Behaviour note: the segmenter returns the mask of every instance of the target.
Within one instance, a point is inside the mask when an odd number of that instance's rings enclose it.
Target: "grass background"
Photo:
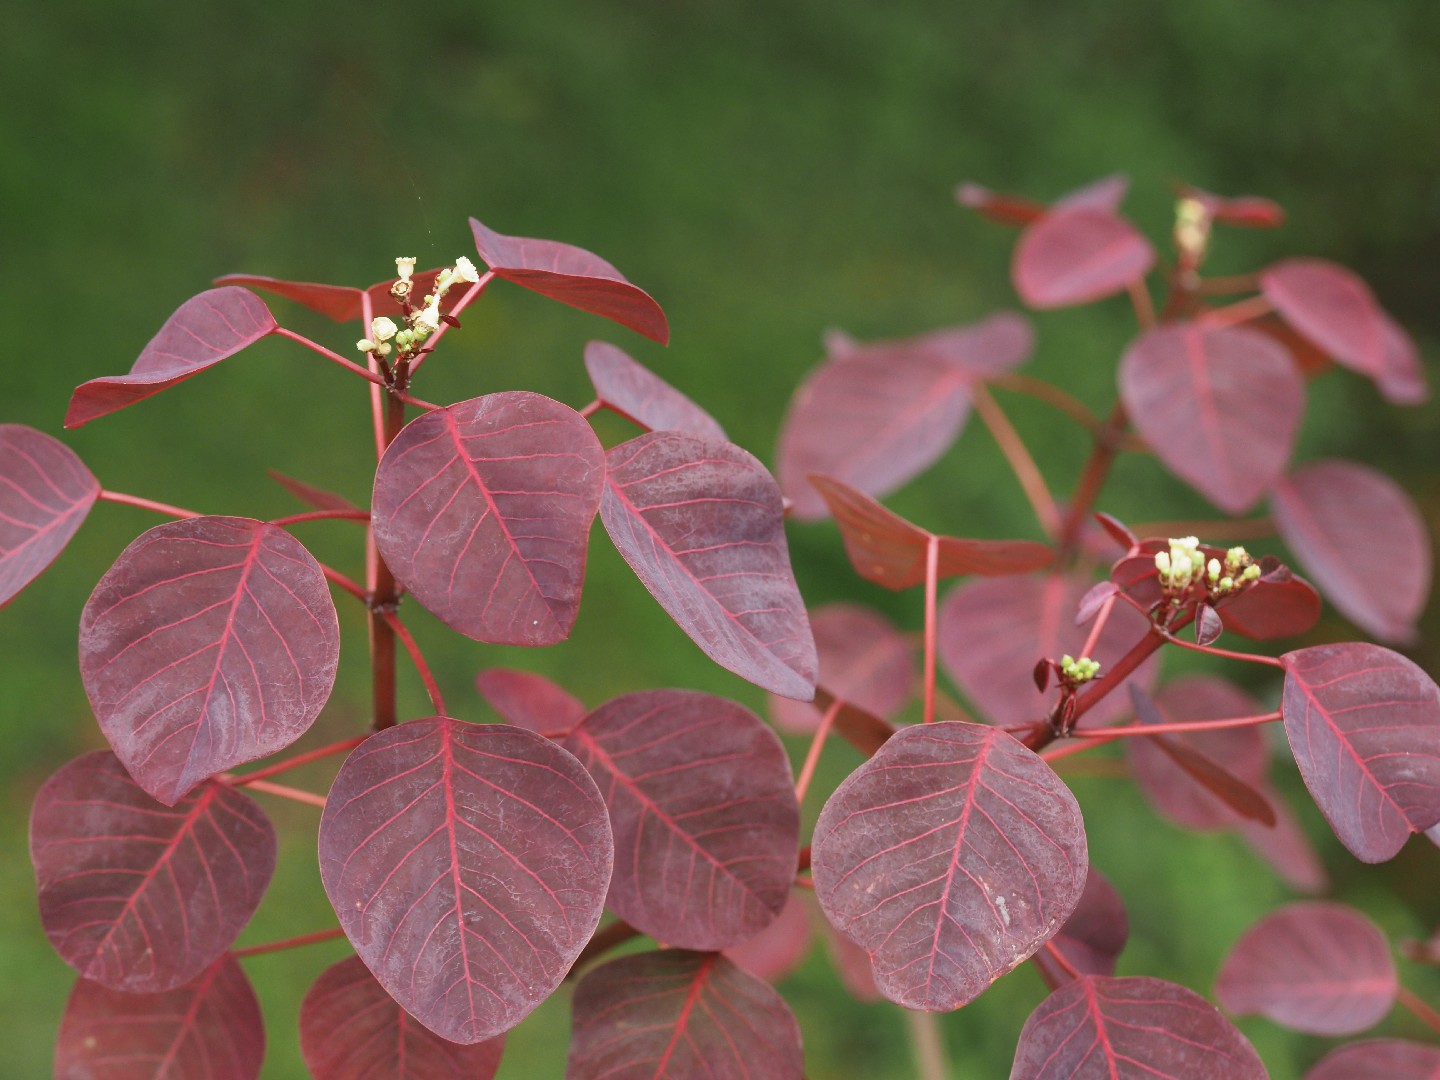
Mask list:
[[[440,402],[505,388],[531,388],[578,406],[589,400],[580,351],[591,336],[616,342],[707,406],[737,441],[769,462],[790,391],[820,356],[820,333],[837,326],[861,338],[905,336],[1016,305],[1007,275],[1012,234],[956,208],[950,192],[964,178],[1046,199],[1114,170],[1135,180],[1127,211],[1163,241],[1175,181],[1278,198],[1292,214],[1284,232],[1220,236],[1213,267],[1237,272],[1292,253],[1320,255],[1356,268],[1433,357],[1439,335],[1440,143],[1440,7],[1422,0],[1313,0],[1302,7],[1265,0],[944,3],[739,0],[721,4],[433,1],[427,4],[52,2],[11,11],[0,44],[0,321],[11,341],[0,420],[57,433],[71,386],[125,368],[174,307],[226,271],[362,285],[384,277],[396,253],[436,266],[470,250],[467,214],[504,233],[561,239],[594,250],[659,299],[673,324],[669,349],[501,282],[425,369],[420,395]],[[372,467],[364,388],[286,342],[271,341],[161,397],[64,436],[109,487],[211,512],[275,516],[295,507],[263,474],[269,466],[364,500]],[[37,925],[23,831],[34,787],[70,756],[101,744],[75,673],[75,621],[98,574],[154,516],[103,505],[42,582],[0,614],[0,855],[0,1015],[6,1016],[8,1074],[44,1076],[70,978]],[[1169,976],[1206,991],[1228,943],[1287,892],[1234,840],[1184,834],[1158,821],[1123,780],[1077,779],[1095,860],[1129,901],[1134,934],[1121,971]],[[462,642],[411,612],[459,716],[489,718],[467,685],[475,668],[507,664],[543,670],[592,704],[624,690],[669,685],[707,689],[762,707],[761,694],[709,664],[660,613],[601,539],[593,548],[585,604],[572,641],[534,654]],[[1358,380],[1340,372],[1315,384],[1299,457],[1354,456],[1396,473],[1437,523],[1437,406],[1395,411]],[[783,989],[802,1021],[811,1077],[905,1077],[911,1068],[899,1011],[847,1001],[819,949]],[[978,428],[891,505],[946,532],[1033,536],[1027,510],[993,447]],[[1039,348],[1029,372],[1059,382],[1100,411],[1113,400],[1113,364],[1134,330],[1124,303],[1038,316]],[[1436,852],[1419,841],[1386,868],[1354,864],[1305,810],[1337,886],[1397,936],[1428,934],[1440,917]],[[1022,1019],[1044,994],[1037,977],[1023,970],[942,1024],[958,1076],[1004,1076]],[[267,802],[285,839],[281,871],[245,944],[330,924],[313,861],[314,812]],[[266,1080],[302,1077],[293,1029],[299,996],[342,947],[331,945],[249,961],[270,1025]],[[856,583],[829,525],[793,527],[792,550],[807,600],[856,597],[916,627],[919,601]],[[1201,504],[1139,458],[1120,468],[1103,504],[1122,517],[1153,519],[1197,511]],[[559,1076],[568,1006],[561,993],[514,1033],[503,1077]],[[365,711],[363,632],[356,612],[340,607],[347,645],[335,698],[305,746],[357,730]],[[1063,493],[1086,446],[1047,412],[1010,397],[1005,403]],[[1328,1045],[1244,1021],[1277,1080],[1295,1077]],[[315,524],[300,535],[324,561],[357,569],[353,529]],[[357,335],[275,303],[281,320],[344,351]],[[1413,656],[1440,673],[1433,613]],[[838,750],[816,789],[823,794],[856,762]],[[1317,636],[1355,634],[1331,615]],[[418,685],[406,684],[404,708],[424,709]]]

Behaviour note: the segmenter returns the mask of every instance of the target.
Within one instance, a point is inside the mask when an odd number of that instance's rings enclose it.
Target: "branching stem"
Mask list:
[[[139,497],[103,489],[99,494],[98,499],[122,505],[127,505],[155,512],[179,519],[187,519],[205,516],[197,512]]]
[[[983,384],[977,382],[971,389],[971,398],[977,413],[994,438],[1018,479],[1047,538],[1053,540],[1059,531],[1061,516],[1053,497],[1035,461],[1020,436],[996,401]]]
[[[819,759],[822,748],[829,734],[835,719],[844,704],[842,699],[836,698],[825,711],[814,734],[799,776],[795,785],[795,797],[797,804],[803,801]]]
[[[282,760],[247,774],[229,775],[224,782],[236,787],[246,786],[324,758],[347,752],[362,743],[369,736],[360,736],[329,744]]]

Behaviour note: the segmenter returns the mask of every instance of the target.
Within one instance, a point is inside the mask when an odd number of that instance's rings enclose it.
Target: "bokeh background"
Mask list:
[[[1176,181],[1279,199],[1292,215],[1284,231],[1219,236],[1213,268],[1238,272],[1294,252],[1324,256],[1357,269],[1433,358],[1440,354],[1440,124],[1440,6],[1425,0],[991,1],[732,0],[717,3],[439,0],[402,4],[51,1],[11,7],[0,46],[0,310],[9,345],[0,418],[58,434],[70,388],[89,377],[123,372],[170,311],[220,273],[238,271],[359,285],[385,278],[397,253],[437,266],[471,250],[467,214],[504,233],[561,239],[598,252],[663,303],[674,332],[669,348],[500,282],[425,370],[417,394],[440,402],[505,388],[531,388],[578,406],[589,400],[580,351],[592,336],[618,343],[707,406],[739,442],[769,462],[790,392],[821,354],[821,332],[836,326],[861,338],[906,336],[1016,305],[1007,274],[1012,234],[955,206],[952,187],[965,178],[1046,199],[1116,170],[1135,181],[1126,210],[1163,244]],[[372,464],[365,389],[296,346],[273,340],[161,397],[64,436],[109,487],[205,511],[271,517],[298,509],[263,471],[273,467],[364,501]],[[32,792],[66,758],[101,744],[76,674],[75,622],[95,579],[154,515],[102,504],[59,563],[0,616],[0,1000],[7,1076],[44,1077],[72,974],[50,951],[37,921],[24,835]],[[1099,770],[1074,782],[1091,827],[1092,856],[1129,901],[1134,934],[1120,971],[1164,975],[1207,991],[1225,949],[1256,916],[1291,894],[1236,840],[1183,833],[1157,820],[1126,782]],[[671,685],[711,690],[763,709],[761,694],[706,662],[658,610],[600,537],[574,639],[538,653],[476,646],[410,613],[459,716],[492,719],[468,684],[477,667],[512,664],[546,672],[593,705],[622,690]],[[1394,472],[1440,525],[1438,407],[1393,410],[1358,379],[1338,372],[1314,384],[1300,457],[1354,456]],[[783,988],[806,1031],[808,1074],[816,1078],[913,1076],[905,1019],[893,1007],[849,1002],[819,948]],[[896,508],[946,532],[1034,536],[1025,503],[978,425],[938,467],[893,498]],[[1336,847],[1312,807],[1302,808],[1341,896],[1361,904],[1395,937],[1427,935],[1440,917],[1440,855],[1419,840],[1388,867],[1361,867]],[[1134,325],[1123,300],[1040,316],[1032,374],[1057,381],[1102,412],[1113,399],[1113,366]],[[1025,969],[941,1024],[956,1077],[1004,1077],[1020,1024],[1045,991]],[[273,892],[242,944],[331,926],[313,861],[314,811],[267,802],[285,839]],[[304,988],[345,949],[334,944],[248,960],[270,1024],[266,1080],[303,1078],[293,1020]],[[917,628],[918,596],[893,597],[854,580],[831,525],[792,528],[797,573],[808,600],[858,598]],[[562,992],[514,1033],[503,1078],[560,1076],[569,1008]],[[1138,458],[1120,469],[1101,505],[1124,518],[1156,520],[1203,508]],[[334,701],[304,746],[363,729],[366,691],[361,620],[341,603],[348,644]],[[1003,400],[1063,494],[1086,446],[1050,414],[1010,395]],[[1245,1020],[1276,1080],[1297,1077],[1328,1045]],[[355,529],[337,523],[301,533],[322,559],[359,573]],[[359,335],[274,302],[281,320],[343,351]],[[837,746],[816,789],[822,794],[859,759]],[[1434,614],[1412,656],[1440,674]],[[1440,1005],[1440,984],[1407,967],[1406,980]],[[1337,615],[1316,636],[1356,636]],[[403,707],[418,715],[424,698],[407,683]],[[1380,1030],[1420,1034],[1403,1016]]]

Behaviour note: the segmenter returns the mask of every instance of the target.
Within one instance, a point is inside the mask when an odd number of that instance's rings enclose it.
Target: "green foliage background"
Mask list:
[[[562,239],[597,251],[661,301],[673,323],[670,349],[504,284],[495,286],[424,374],[420,396],[442,402],[502,388],[532,388],[579,406],[589,399],[579,352],[590,336],[617,342],[707,406],[738,441],[769,461],[789,393],[820,355],[820,332],[837,326],[861,338],[904,336],[1010,307],[1009,233],[956,208],[950,190],[962,178],[1046,198],[1118,169],[1135,180],[1128,211],[1163,241],[1173,180],[1279,198],[1292,214],[1283,233],[1222,235],[1214,266],[1239,272],[1292,252],[1325,256],[1358,269],[1433,358],[1440,319],[1434,296],[1440,237],[1440,7],[1426,0],[1217,0],[970,3],[736,0],[726,3],[435,0],[419,5],[50,1],[10,10],[0,44],[0,310],[10,352],[1,419],[57,433],[70,387],[95,375],[120,373],[177,304],[226,271],[362,285],[384,277],[397,253],[435,266],[470,251],[467,214],[505,233]],[[365,500],[370,449],[364,388],[286,342],[269,342],[157,399],[64,436],[109,487],[211,512],[275,516],[295,507],[263,474],[269,466]],[[7,1076],[47,1076],[53,1035],[71,981],[38,927],[23,832],[33,789],[69,756],[101,744],[75,673],[75,621],[94,580],[153,516],[104,505],[44,580],[0,615],[0,810],[0,1014],[7,1018]],[[1135,936],[1121,971],[1173,977],[1206,991],[1228,943],[1287,891],[1232,839],[1184,834],[1158,822],[1123,779],[1077,779],[1096,861],[1129,900]],[[669,685],[703,688],[763,707],[759,693],[708,664],[659,611],[600,541],[574,640],[533,655],[457,641],[411,610],[459,716],[489,718],[467,683],[478,666],[523,665],[550,673],[592,704],[624,690]],[[1356,456],[1397,473],[1437,523],[1437,407],[1393,411],[1356,379],[1338,373],[1315,385],[1301,457]],[[911,1069],[900,1013],[843,998],[819,949],[784,989],[803,1022],[811,1077],[901,1077]],[[934,471],[896,496],[895,507],[948,532],[1032,536],[1035,528],[993,445],[976,429]],[[1114,362],[1134,328],[1122,301],[1040,317],[1034,374],[1059,381],[1100,411],[1112,401]],[[1387,868],[1363,868],[1339,852],[1310,808],[1304,811],[1343,896],[1362,904],[1395,936],[1427,934],[1438,920],[1436,852],[1419,841]],[[1022,1020],[1044,991],[1025,970],[942,1023],[958,1076],[1003,1077]],[[330,925],[313,863],[314,812],[277,806],[287,855],[247,944]],[[301,1077],[293,1019],[304,988],[344,948],[330,946],[251,960],[270,1026],[267,1080]],[[810,601],[855,596],[916,627],[919,602],[856,583],[828,525],[791,531],[798,576]],[[1199,503],[1140,459],[1121,468],[1103,503],[1120,516],[1154,519],[1197,511]],[[561,994],[515,1033],[503,1077],[559,1076],[568,1006]],[[349,641],[334,702],[306,746],[363,728],[366,687],[359,613],[341,607]],[[1005,400],[1063,493],[1085,445],[1043,410]],[[1277,1080],[1298,1076],[1326,1045],[1245,1021]],[[302,534],[324,560],[357,569],[354,530],[331,524]],[[344,351],[356,336],[275,303],[280,319]],[[1438,674],[1433,614],[1414,656]],[[836,750],[827,783],[858,762]],[[1355,635],[1335,616],[1317,634]],[[417,686],[406,686],[406,709],[425,708]]]

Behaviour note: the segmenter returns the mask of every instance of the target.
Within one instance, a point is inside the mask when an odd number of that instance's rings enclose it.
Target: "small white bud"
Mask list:
[[[467,257],[461,256],[456,262],[454,269],[454,279],[472,284],[478,283],[479,276],[475,266]]]
[[[406,282],[409,282],[413,273],[416,262],[416,257],[397,257],[395,261],[399,279]]]
[[[1242,583],[1257,580],[1261,573],[1259,565],[1253,563],[1246,567],[1241,576]]]
[[[391,319],[382,316],[373,319],[371,325],[371,335],[374,341],[386,342],[395,336],[398,329],[396,325]]]
[[[356,344],[357,351],[368,352],[373,351],[376,347],[375,343],[368,339],[360,339]]]
[[[1217,580],[1221,574],[1221,564],[1217,558],[1211,558],[1207,564],[1207,576],[1213,582]]]
[[[1162,578],[1169,578],[1171,571],[1171,558],[1168,552],[1162,551],[1156,553],[1154,559],[1157,570]]]

